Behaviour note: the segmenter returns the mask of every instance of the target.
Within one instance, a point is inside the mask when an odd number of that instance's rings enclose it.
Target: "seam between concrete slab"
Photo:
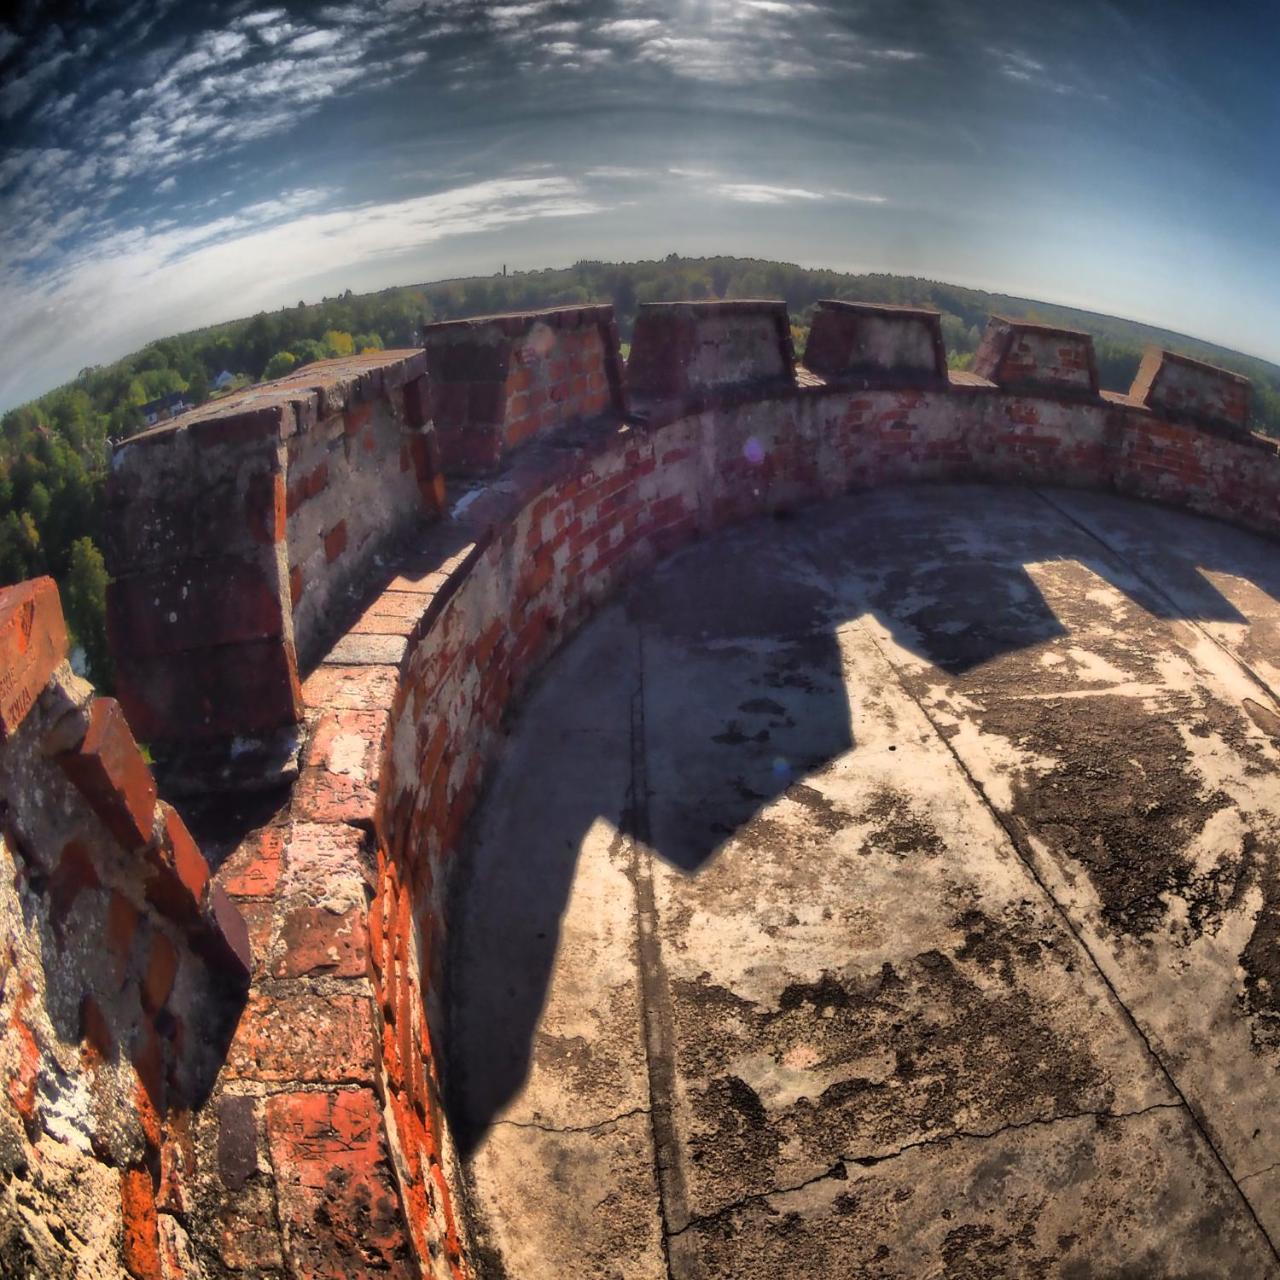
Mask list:
[[[901,690],[917,707],[953,759],[971,789],[1006,835],[1019,859],[1089,960],[1095,971],[1172,1091],[1185,1109],[1206,1147],[1234,1189],[1279,1266],[1280,1251],[1262,1224],[1253,1206],[1195,1110],[1107,974],[1070,914],[1040,874],[1016,830],[989,798],[985,790],[935,721],[929,710],[903,680],[901,671],[879,643],[873,633],[860,623],[855,623],[892,670]]]
[[[1029,490],[1061,517],[1094,541],[1116,562],[1122,566],[1177,613],[1178,618],[1212,643],[1258,687],[1279,708],[1280,696],[1259,673],[1198,622],[1187,614],[1186,610],[1155,581],[1146,575],[1117,548],[1110,543],[1097,531],[1058,504],[1043,491],[1033,488]]]
[[[687,1192],[674,1116],[675,1081],[674,1028],[668,979],[658,939],[656,902],[650,858],[651,841],[645,707],[645,657],[643,627],[637,623],[637,685],[631,697],[630,732],[630,796],[622,837],[630,844],[629,876],[632,882],[636,909],[636,952],[650,1104],[649,1108],[665,1267],[671,1280],[695,1280],[699,1270],[695,1259],[683,1259],[676,1267],[670,1245],[673,1223],[685,1224],[688,1220]]]
[[[710,1212],[691,1219],[676,1235],[702,1224],[719,1219],[739,1209],[775,1197],[794,1193],[826,1180],[846,1181],[850,1175],[849,1165],[868,1168],[894,1160],[914,1150],[961,1141],[987,1141],[1011,1132],[1090,1118],[1100,1121],[1122,1121],[1136,1118],[1161,1110],[1186,1111],[1185,1103],[1177,1102],[1154,1104],[1132,1112],[1115,1112],[1087,1110],[1005,1124],[989,1131],[958,1130],[913,1142],[884,1155],[868,1156],[843,1155],[826,1170],[800,1182],[750,1194]]]

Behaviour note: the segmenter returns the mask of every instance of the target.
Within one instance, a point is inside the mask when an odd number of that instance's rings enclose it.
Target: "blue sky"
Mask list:
[[[0,28],[0,407],[13,404],[154,337],[327,294],[496,270],[686,253],[738,253],[843,269],[904,272],[1056,301],[1152,322],[1280,361],[1280,80],[1274,74],[1280,12],[1273,4],[1111,4],[1093,0],[921,0],[366,0],[315,5],[99,3],[20,6]]]

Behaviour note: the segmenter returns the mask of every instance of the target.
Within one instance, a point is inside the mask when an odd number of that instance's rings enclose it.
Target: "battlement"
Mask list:
[[[1147,348],[1130,392],[1130,397],[1156,414],[1170,419],[1239,434],[1248,431],[1251,385],[1247,378],[1191,358],[1153,348]]]
[[[612,414],[620,418],[625,409],[617,333],[611,306],[565,307],[537,313],[517,313],[430,324],[423,331],[433,398],[433,411],[446,469],[458,475],[493,471],[512,448],[535,436]]]
[[[859,379],[864,386],[883,385],[891,380],[905,386],[941,386],[947,383],[947,363],[939,313],[934,310],[830,300],[818,302],[804,356],[805,367],[827,379]]]
[[[638,311],[627,370],[628,386],[636,410],[669,412],[696,408],[699,404],[723,400],[728,395],[757,395],[794,383],[795,361],[785,303],[772,300],[734,300],[709,302],[642,304]]]
[[[121,703],[95,702],[62,665],[66,640],[50,584],[26,584],[0,597],[0,779],[9,804],[5,856],[39,868],[10,912],[12,931],[25,938],[32,988],[55,972],[92,993],[105,978],[56,955],[23,920],[91,910],[117,913],[83,932],[116,956],[112,920],[145,919],[178,958],[178,985],[150,976],[168,966],[124,947],[142,1012],[98,994],[116,1044],[165,1033],[183,1073],[173,1018],[191,1025],[252,967],[241,1019],[207,1079],[183,1085],[190,1119],[130,1138],[119,1167],[137,1170],[153,1149],[172,1176],[127,1186],[122,1222],[141,1204],[141,1236],[159,1242],[182,1226],[186,1247],[232,1273],[288,1257],[294,1274],[366,1274],[413,1264],[431,1276],[470,1274],[439,1072],[448,902],[464,831],[515,708],[541,665],[616,590],[679,548],[742,522],[898,482],[1015,482],[1111,491],[1209,514],[1272,537],[1280,533],[1280,462],[1276,442],[1247,433],[1247,382],[1168,354],[1146,360],[1129,396],[1100,395],[1089,336],[993,318],[973,373],[947,375],[937,313],[830,301],[819,305],[803,364],[797,366],[783,302],[749,301],[644,305],[625,368],[610,307],[576,307],[427,326],[423,348],[328,361],[194,412],[116,447],[109,486],[110,621]],[[219,809],[240,813],[236,787],[271,787],[255,816],[187,829],[157,795],[134,734],[169,758],[190,748]],[[70,1078],[82,1071],[38,1031],[30,1080],[48,1054]],[[57,1123],[27,1092],[19,1109],[36,1137]],[[61,1027],[62,1045],[94,1044],[95,1016]],[[26,800],[50,788],[68,800],[52,814]]]
[[[1083,332],[1021,321],[1013,321],[997,316],[991,318],[973,362],[973,373],[1006,391],[1068,395],[1097,398],[1100,390],[1091,336]]]
[[[223,742],[237,735],[267,736],[298,724],[301,710],[298,664],[310,662],[370,564],[417,523],[437,517],[443,502],[443,480],[428,401],[425,353],[415,350],[382,352],[321,362],[289,376],[212,403],[119,445],[113,453],[108,488],[109,627],[122,703],[138,733],[152,744]]]

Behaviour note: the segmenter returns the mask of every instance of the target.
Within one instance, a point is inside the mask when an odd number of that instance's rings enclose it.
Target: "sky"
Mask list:
[[[170,333],[338,293],[493,271],[681,254],[742,254],[843,270],[900,272],[1068,304],[1157,324],[1280,362],[1280,80],[1274,72],[1280,5],[1079,0],[378,0],[305,5],[147,0],[50,4],[0,2],[0,410]]]

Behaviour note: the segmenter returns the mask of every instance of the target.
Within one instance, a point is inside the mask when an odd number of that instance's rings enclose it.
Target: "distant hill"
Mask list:
[[[193,404],[315,360],[369,348],[416,345],[423,321],[593,301],[613,301],[622,341],[629,341],[637,307],[647,301],[728,297],[783,297],[791,310],[798,351],[802,350],[814,304],[823,297],[937,307],[952,367],[967,367],[991,312],[1086,330],[1094,336],[1100,380],[1107,390],[1128,390],[1145,345],[1156,344],[1239,372],[1254,380],[1254,428],[1280,436],[1280,366],[1197,339],[1105,315],[912,277],[840,273],[763,260],[721,257],[691,259],[673,255],[661,260],[630,263],[581,262],[565,268],[442,281],[324,299],[165,338],[109,365],[84,369],[75,380],[0,416],[0,585],[47,572],[59,579],[72,628],[96,683],[109,688],[110,672],[102,619],[106,576],[100,552],[103,483],[109,438],[124,438],[145,426],[144,406],[180,391]]]

